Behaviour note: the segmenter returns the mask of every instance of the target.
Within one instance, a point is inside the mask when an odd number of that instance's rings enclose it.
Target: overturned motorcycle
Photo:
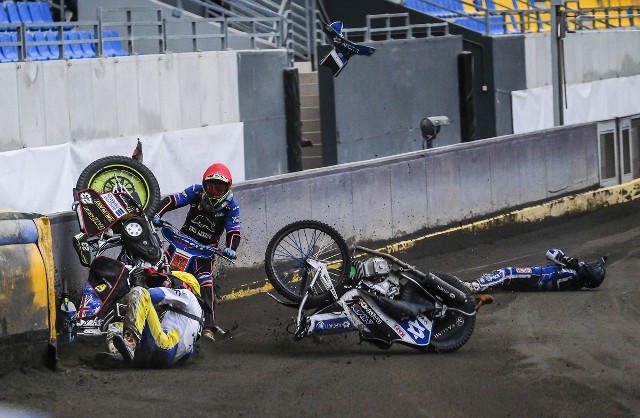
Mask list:
[[[283,301],[270,294],[277,302],[297,309],[297,314],[289,329],[298,340],[307,336],[358,332],[361,339],[370,342],[383,349],[389,349],[394,342],[425,351],[444,353],[456,351],[468,341],[475,327],[476,314],[481,305],[492,303],[493,298],[487,294],[472,296],[459,279],[447,273],[424,273],[389,254],[359,246],[349,249],[344,239],[333,227],[318,221],[306,220],[292,223],[279,230],[270,241],[265,254],[265,268],[268,279],[276,291],[289,301]]]
[[[124,313],[127,307],[120,302],[133,286],[140,285],[148,287],[185,287],[181,279],[197,257],[210,258],[217,255],[233,263],[233,261],[217,248],[203,245],[185,234],[166,221],[162,221],[158,232],[150,220],[158,207],[160,195],[157,180],[150,170],[136,159],[122,156],[109,156],[96,161],[85,168],[78,180],[74,193],[73,209],[76,213],[81,232],[74,237],[73,244],[82,265],[88,267],[89,271],[77,312],[71,301],[64,282],[61,309],[65,315],[63,327],[63,340],[72,341],[78,336],[107,336],[107,345],[110,351],[116,352],[111,343],[113,335],[121,332]],[[229,331],[219,328],[220,335],[224,336]],[[202,303],[205,310],[209,307]]]

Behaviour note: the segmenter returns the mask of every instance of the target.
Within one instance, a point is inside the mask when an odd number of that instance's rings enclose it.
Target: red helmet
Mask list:
[[[229,169],[223,163],[215,163],[208,168],[204,173],[202,183],[203,187],[202,202],[203,208],[208,211],[213,212],[218,211],[224,207],[229,196],[232,185],[232,177]]]

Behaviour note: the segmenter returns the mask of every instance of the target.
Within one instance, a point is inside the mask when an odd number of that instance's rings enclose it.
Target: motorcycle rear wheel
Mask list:
[[[304,287],[313,277],[315,270],[311,269],[305,262],[310,258],[325,264],[334,286],[339,294],[343,284],[347,281],[350,273],[351,259],[349,249],[343,237],[332,227],[322,222],[311,220],[304,220],[292,223],[280,229],[273,237],[268,244],[265,255],[265,269],[269,281],[280,295],[295,303],[299,303],[303,300]],[[330,291],[318,279],[312,289],[304,307],[314,308],[331,299]]]
[[[456,351],[464,345],[470,338],[475,326],[476,315],[469,316],[455,310],[447,310],[444,318],[435,318],[433,325],[430,342],[424,351],[431,351],[437,353],[448,353]],[[427,301],[426,295],[414,285],[410,283],[401,289],[399,297],[401,300],[413,303],[421,304]],[[433,274],[452,286],[468,294],[469,292],[459,279],[454,276],[444,273],[438,273],[434,272]],[[467,312],[474,312],[474,300],[471,296],[465,299],[464,306],[453,306]]]
[[[133,158],[122,156],[107,156],[93,162],[84,169],[77,180],[76,189],[80,190],[90,188],[100,193],[115,192],[124,190],[128,191],[141,206],[146,214],[150,216],[155,215],[159,207],[160,199],[160,190],[157,180],[149,168]]]

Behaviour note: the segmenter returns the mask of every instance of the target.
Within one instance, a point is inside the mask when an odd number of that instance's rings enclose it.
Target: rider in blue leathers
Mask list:
[[[238,203],[233,199],[232,186],[232,177],[229,169],[223,164],[217,163],[212,165],[204,172],[202,184],[197,184],[187,187],[184,191],[165,197],[160,203],[160,208],[154,219],[154,223],[159,224],[159,219],[167,212],[190,204],[190,208],[180,231],[206,245],[217,246],[222,233],[226,231],[226,244],[223,251],[229,258],[236,258],[236,252],[240,242],[240,211]],[[216,326],[214,312],[215,304],[214,283],[212,274],[214,259],[202,259],[197,259],[190,271],[197,279],[200,285],[202,297],[209,307],[205,313],[204,329],[202,335],[211,339],[215,339]],[[168,255],[170,261],[173,255],[170,251]]]
[[[533,291],[566,290],[577,290],[583,288],[588,288],[592,289],[598,287],[604,279],[606,271],[606,257],[601,257],[598,261],[590,263],[581,262],[572,257],[567,257],[561,250],[551,249],[546,252],[547,259],[553,263],[544,266],[532,267],[505,267],[483,275],[470,282],[464,282],[465,286],[473,293],[483,292],[491,288],[500,288],[508,290]]]

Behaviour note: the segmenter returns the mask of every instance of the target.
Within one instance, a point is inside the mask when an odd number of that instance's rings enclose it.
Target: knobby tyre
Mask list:
[[[310,220],[303,220],[286,225],[275,234],[268,244],[265,255],[265,267],[268,280],[279,294],[291,301],[297,303],[302,301],[305,287],[312,279],[316,272],[305,263],[308,258],[324,263],[334,286],[339,294],[343,284],[348,280],[349,276],[351,261],[349,249],[343,237],[332,227],[322,222]],[[318,279],[311,290],[305,306],[309,308],[317,307],[331,298],[331,293]]]
[[[456,351],[464,345],[470,338],[475,326],[476,316],[474,315],[470,316],[449,308],[443,318],[435,318],[430,341],[426,351],[430,351],[438,353],[447,353]],[[454,276],[444,273],[433,272],[433,274],[452,286],[464,292],[469,296],[462,305],[452,306],[448,303],[444,303],[450,306],[468,312],[474,312],[474,300],[460,280]],[[408,302],[421,304],[430,299],[424,292],[410,283],[402,288],[400,295],[400,299]],[[446,302],[441,299],[440,302]]]
[[[86,167],[79,176],[76,186],[77,190],[92,188],[100,193],[128,191],[141,206],[147,215],[152,216],[158,211],[160,200],[160,190],[157,179],[148,167],[133,158],[122,156],[107,156],[93,162]]]

